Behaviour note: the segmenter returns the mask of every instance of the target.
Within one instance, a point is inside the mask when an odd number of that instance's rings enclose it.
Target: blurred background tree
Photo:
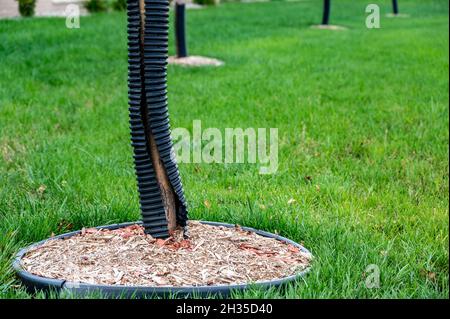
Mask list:
[[[26,17],[31,17],[35,14],[36,0],[16,0],[18,1],[19,9],[21,16]]]
[[[84,4],[85,8],[90,12],[92,13],[99,12],[103,12],[107,11],[108,7],[108,4],[106,0],[87,0]]]
[[[125,11],[126,9],[126,0],[115,0],[112,5],[113,9],[119,11]]]

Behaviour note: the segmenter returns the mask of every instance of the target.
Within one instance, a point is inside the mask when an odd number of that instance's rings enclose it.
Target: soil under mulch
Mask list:
[[[182,231],[177,231],[174,236],[165,240],[157,239],[145,234],[142,226],[134,225],[114,230],[84,229],[77,235],[64,239],[52,239],[28,252],[21,260],[22,267],[28,272],[43,277],[95,284],[138,286],[196,286],[240,284],[278,279],[297,274],[309,266],[312,256],[292,245],[270,238],[264,237],[242,229],[238,226],[232,228],[212,226],[190,220],[189,225],[190,239],[183,239]]]
[[[174,56],[170,56],[168,59],[168,63],[177,65],[193,67],[202,66],[220,66],[224,65],[224,62],[217,59],[200,56],[190,56],[182,58],[179,58]]]

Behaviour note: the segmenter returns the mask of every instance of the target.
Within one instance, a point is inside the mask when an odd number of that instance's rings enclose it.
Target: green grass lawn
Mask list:
[[[312,271],[303,279],[285,289],[265,291],[251,290],[244,297],[310,298],[448,298],[449,294],[449,110],[448,0],[400,1],[401,9],[409,18],[387,19],[384,15],[391,11],[390,0],[378,0],[382,10],[381,30],[368,30],[365,26],[365,1],[341,0],[333,2],[331,22],[349,28],[341,32],[309,29],[310,25],[321,22],[321,1],[309,1],[242,4],[234,3],[188,12],[189,53],[219,58],[226,62],[225,67],[193,69],[169,66],[169,98],[172,127],[192,128],[193,119],[201,119],[203,127],[276,127],[279,131],[279,169],[275,175],[259,175],[257,165],[181,164],[180,168],[192,218],[236,223],[278,233],[303,243],[315,256]],[[128,125],[126,21],[125,14],[113,13],[81,18],[81,30],[66,30],[64,19],[55,18],[0,21],[0,298],[32,298],[14,277],[10,265],[11,258],[21,247],[49,236],[81,228],[140,219]],[[364,284],[366,266],[373,264],[379,266],[381,277],[379,288],[368,289]]]

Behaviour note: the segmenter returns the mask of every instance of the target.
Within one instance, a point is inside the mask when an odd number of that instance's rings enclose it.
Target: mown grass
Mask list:
[[[388,19],[383,15],[390,11],[390,0],[378,1],[382,10],[381,30],[367,30],[364,23],[366,1],[333,1],[332,23],[346,26],[349,30],[341,32],[314,30],[308,27],[320,21],[321,5],[319,1],[280,2],[245,4],[234,3],[188,12],[189,53],[217,57],[227,62],[223,68],[189,69],[169,66],[169,93],[172,127],[192,128],[193,119],[201,119],[203,127],[276,127],[279,131],[279,169],[275,175],[258,175],[258,165],[181,164],[180,168],[192,218],[237,223],[279,233],[302,243],[315,254],[313,269],[305,278],[285,289],[265,291],[253,290],[235,297],[313,298],[449,298],[448,242],[449,141],[448,102],[448,2],[443,0],[401,1],[401,9],[409,18]],[[66,30],[63,19],[0,20],[0,298],[30,298],[10,271],[10,259],[20,247],[71,229],[139,219],[139,212],[129,138],[127,103],[126,21],[124,13],[82,17],[80,30]],[[370,264],[378,265],[381,276],[380,288],[369,289],[364,285],[365,269]]]

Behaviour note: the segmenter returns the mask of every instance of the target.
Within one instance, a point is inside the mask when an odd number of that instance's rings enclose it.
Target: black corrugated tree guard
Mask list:
[[[147,233],[157,238],[164,238],[170,236],[177,227],[184,227],[186,235],[187,213],[186,202],[177,164],[174,158],[170,130],[167,97],[167,70],[169,23],[169,0],[127,0],[128,24],[128,45],[129,67],[128,74],[129,110],[132,146],[134,151],[134,161],[138,187],[143,225]]]
[[[331,0],[324,0],[323,10],[322,25],[329,25],[330,12],[331,4]]]
[[[186,35],[186,8],[184,0],[175,0],[175,32],[176,50],[178,58],[183,58],[188,56],[187,48]]]

